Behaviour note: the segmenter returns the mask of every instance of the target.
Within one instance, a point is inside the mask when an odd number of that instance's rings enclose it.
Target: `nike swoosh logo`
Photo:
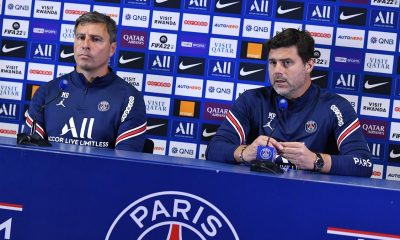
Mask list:
[[[135,61],[143,57],[139,57],[128,59],[124,59],[122,55],[119,60],[120,64],[125,64],[130,62]]]
[[[216,134],[216,132],[207,132],[207,129],[204,129],[203,132],[203,137],[206,137],[204,138],[210,137]]]
[[[312,81],[325,77],[327,75],[322,75],[320,76],[316,76],[311,78],[311,82]]]
[[[182,64],[184,63],[182,61],[179,66],[180,71],[181,70],[185,70],[196,66],[203,64],[202,63],[198,63],[186,65]]]
[[[156,3],[163,3],[169,1],[167,0],[156,0]]]
[[[286,9],[282,9],[282,8],[280,5],[278,9],[277,8],[277,13],[281,15],[284,14],[300,9],[302,7],[290,8]]]
[[[60,54],[60,57],[63,58],[68,58],[74,55],[73,51],[72,53],[65,53],[63,49]]]
[[[368,89],[374,88],[388,83],[388,82],[377,83],[375,84],[370,84],[367,80],[365,83],[365,88]]]
[[[161,126],[165,125],[165,122],[164,124],[160,124],[156,125],[148,126],[146,128],[147,131],[150,130],[157,128]]]
[[[394,158],[392,159],[400,157],[400,153],[397,154],[396,155],[392,149],[390,153],[390,158]]]
[[[252,70],[250,71],[245,71],[243,67],[240,71],[240,75],[242,76],[246,76],[257,72],[263,71],[263,69]]]
[[[5,44],[2,49],[3,53],[8,53],[24,47],[25,46],[20,46],[9,48],[6,47],[6,44]]]
[[[238,1],[229,3],[221,4],[220,1],[217,1],[216,6],[216,8],[220,9],[236,4],[240,2]]]
[[[351,14],[353,15],[345,15],[344,12],[341,12],[339,19],[342,20],[347,20],[361,15],[365,13]]]

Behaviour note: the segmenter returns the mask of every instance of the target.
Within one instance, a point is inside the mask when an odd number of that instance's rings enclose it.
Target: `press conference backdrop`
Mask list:
[[[269,85],[266,56],[262,43],[284,28],[292,27],[310,31],[315,40],[319,55],[312,77],[313,82],[340,94],[349,100],[358,114],[373,155],[374,167],[373,177],[400,180],[400,76],[398,39],[399,21],[399,0],[284,1],[260,0],[101,0],[77,1],[0,0],[1,25],[0,80],[0,136],[15,137],[23,126],[25,112],[34,93],[40,85],[73,70],[74,62],[73,54],[74,22],[82,13],[95,10],[111,16],[118,23],[117,50],[109,63],[116,73],[143,93],[148,115],[148,135],[155,141],[155,154],[204,159],[204,154],[208,140],[212,137],[234,100],[245,90]],[[99,119],[95,124],[101,124]]]

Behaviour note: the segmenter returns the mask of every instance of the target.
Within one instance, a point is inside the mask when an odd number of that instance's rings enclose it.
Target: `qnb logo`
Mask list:
[[[184,155],[182,154],[194,155],[194,150],[192,149],[187,149],[175,147],[172,148],[172,153],[176,154],[178,153]]]
[[[184,24],[188,25],[201,26],[208,26],[208,22],[204,21],[187,20],[184,20]]]
[[[130,20],[141,21],[146,22],[147,20],[147,16],[145,15],[136,15],[126,14],[125,17],[126,20]]]
[[[381,44],[393,45],[394,44],[394,40],[392,39],[388,39],[382,38],[372,37],[370,40],[371,43],[376,44],[378,43]]]
[[[9,4],[8,5],[8,9],[11,10],[19,10],[28,11],[30,7],[28,6],[30,5],[18,5],[20,4],[15,5],[11,3]]]
[[[249,24],[250,25],[248,25],[244,28],[246,28],[246,31],[251,32],[249,31],[259,32],[263,32],[267,33],[269,30],[269,28],[268,27],[258,26],[253,26]]]
[[[53,75],[53,72],[51,71],[46,70],[34,69],[30,69],[29,72],[30,74],[45,75]]]
[[[59,134],[62,136],[70,132],[73,138],[85,138],[92,139],[92,134],[94,123],[95,118],[83,118],[81,125],[80,131],[79,132],[79,137],[75,122],[73,117],[69,118],[69,122],[64,125],[61,132],[63,133]]]
[[[196,240],[215,239],[227,239],[238,240],[239,238],[234,228],[227,217],[218,208],[208,201],[198,196],[185,192],[169,191],[158,192],[147,195],[137,200],[124,209],[116,218],[109,229],[106,236],[106,240],[120,239],[130,235],[130,239],[144,240],[155,239],[181,240],[186,239]]]
[[[229,88],[227,88],[215,87],[212,86],[208,88],[208,90],[210,93],[214,93],[214,92],[218,93],[229,94],[231,93],[231,89]]]

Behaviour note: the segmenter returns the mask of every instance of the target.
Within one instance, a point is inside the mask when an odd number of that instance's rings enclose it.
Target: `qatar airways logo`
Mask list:
[[[169,239],[172,233],[179,238],[173,239],[229,239],[238,240],[239,237],[235,229],[229,220],[222,211],[206,199],[190,193],[175,191],[166,191],[162,192],[156,192],[142,197],[136,200],[124,209],[116,218],[111,225],[105,238],[107,240],[119,239],[123,235],[127,235],[132,236],[132,239],[155,239],[154,236],[158,239]]]
[[[361,122],[361,126],[363,130],[364,135],[369,138],[380,139],[386,139],[387,133],[388,123],[384,121],[374,120],[362,119]]]

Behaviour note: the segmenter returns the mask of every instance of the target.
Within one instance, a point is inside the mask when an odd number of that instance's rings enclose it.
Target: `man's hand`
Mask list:
[[[241,162],[240,157],[241,152],[244,160],[244,161],[248,162],[252,161],[256,159],[257,151],[257,147],[260,146],[266,146],[268,141],[268,145],[271,146],[275,147],[278,152],[279,152],[283,149],[283,145],[274,139],[267,136],[261,135],[243,150],[243,148],[247,145],[242,145],[237,148],[234,153],[234,157],[237,162]]]
[[[302,142],[283,142],[279,143],[283,146],[283,148],[280,152],[280,155],[288,160],[295,165],[300,169],[311,170],[314,168],[314,163],[316,159],[316,154],[308,149],[304,143]]]

